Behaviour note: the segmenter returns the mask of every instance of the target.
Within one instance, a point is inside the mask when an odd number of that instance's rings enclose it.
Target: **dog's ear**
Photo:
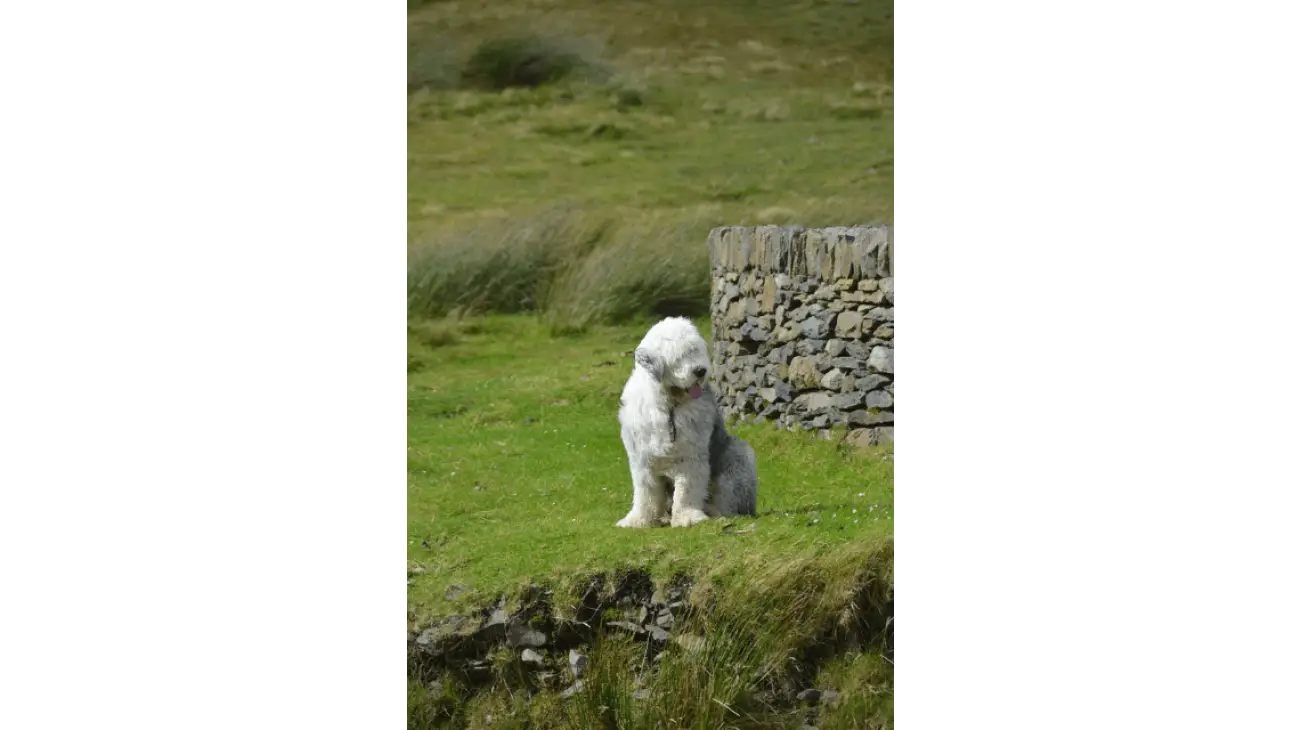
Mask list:
[[[635,352],[635,359],[636,363],[646,369],[655,380],[661,380],[663,375],[663,361],[658,355],[644,348],[638,348]]]

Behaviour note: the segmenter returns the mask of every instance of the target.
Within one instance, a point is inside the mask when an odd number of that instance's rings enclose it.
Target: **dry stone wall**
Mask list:
[[[793,227],[764,226],[714,228],[708,241],[712,270],[712,352],[714,377],[723,411],[744,420],[774,421],[786,429],[816,430],[829,439],[832,427],[846,427],[849,441],[859,445],[893,442],[893,343],[894,309],[892,232],[885,226],[808,229]]]

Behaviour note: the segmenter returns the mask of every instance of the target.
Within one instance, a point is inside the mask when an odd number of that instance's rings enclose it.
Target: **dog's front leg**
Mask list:
[[[631,468],[634,492],[632,508],[624,518],[615,524],[619,527],[651,527],[658,523],[666,506],[665,501],[664,487],[654,476],[648,465],[642,464],[633,464]]]
[[[710,519],[704,510],[708,495],[709,481],[708,461],[704,460],[688,462],[680,466],[680,470],[674,477],[674,489],[671,525],[675,527],[688,527]]]

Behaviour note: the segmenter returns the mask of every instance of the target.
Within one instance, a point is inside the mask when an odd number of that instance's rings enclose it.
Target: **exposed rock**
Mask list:
[[[525,647],[534,648],[544,646],[547,640],[546,634],[515,621],[509,627],[506,638],[508,645],[512,648],[521,648]]]
[[[584,686],[582,681],[575,681],[572,685],[561,692],[560,697],[564,699],[568,699],[584,690]]]
[[[856,339],[861,335],[863,318],[860,313],[852,311],[847,311],[839,314],[836,321],[835,333],[837,337],[847,339]]]
[[[587,656],[575,650],[570,649],[568,658],[570,666],[575,678],[580,679],[584,674],[588,661]]]
[[[874,390],[890,382],[888,378],[882,375],[876,374],[871,374],[857,379],[855,386],[858,390],[867,391]]]
[[[835,368],[823,375],[820,383],[821,389],[835,391],[839,390],[844,379],[845,375],[841,370]]]
[[[545,662],[544,657],[532,649],[525,648],[522,652],[520,658],[522,663],[539,667],[544,666]]]
[[[890,408],[893,404],[893,399],[889,393],[882,391],[874,391],[867,394],[865,400],[866,406],[870,408]]]
[[[606,626],[617,628],[628,632],[634,635],[641,635],[645,633],[645,629],[641,626],[635,623],[628,621],[606,621]]]
[[[878,346],[873,348],[868,359],[868,368],[873,371],[893,374],[893,350],[882,346]]]
[[[814,359],[810,357],[798,356],[791,361],[789,369],[789,382],[795,388],[801,390],[815,388],[820,384],[821,374]]]

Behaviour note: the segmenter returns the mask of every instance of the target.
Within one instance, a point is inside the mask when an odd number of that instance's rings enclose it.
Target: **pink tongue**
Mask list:
[[[689,393],[693,399],[699,399],[702,395],[702,390],[698,384],[693,386],[689,389]]]

